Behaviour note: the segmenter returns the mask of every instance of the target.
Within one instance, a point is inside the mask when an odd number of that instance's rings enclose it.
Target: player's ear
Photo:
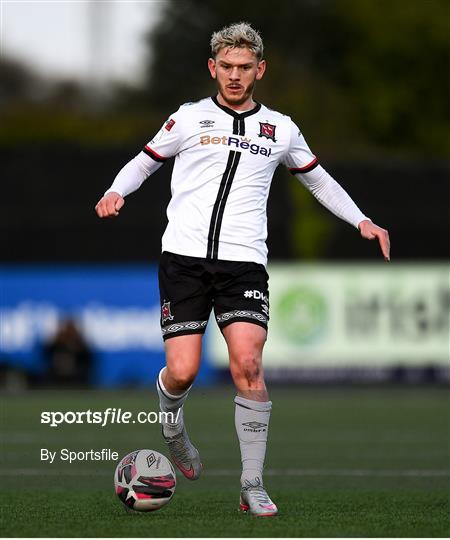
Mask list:
[[[214,59],[213,58],[209,58],[208,61],[208,68],[213,79],[216,79],[216,63]]]
[[[257,72],[256,76],[256,80],[261,80],[265,72],[266,68],[266,61],[264,60],[262,60],[258,62]]]

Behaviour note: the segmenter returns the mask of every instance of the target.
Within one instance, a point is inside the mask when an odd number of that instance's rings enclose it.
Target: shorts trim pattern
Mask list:
[[[166,334],[175,334],[173,333],[196,331],[194,332],[199,333],[198,331],[204,332],[206,328],[208,320],[203,321],[190,321],[177,323],[173,323],[165,327],[162,327],[162,331],[163,337],[170,337]]]
[[[268,318],[260,313],[255,311],[243,310],[233,310],[235,311],[227,312],[223,313],[216,316],[216,320],[218,325],[229,322],[232,319],[238,318],[242,319],[244,318],[251,319],[255,319],[261,323],[267,324]]]

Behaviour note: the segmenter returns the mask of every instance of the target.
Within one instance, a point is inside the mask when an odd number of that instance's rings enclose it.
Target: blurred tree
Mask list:
[[[35,72],[30,67],[3,55],[0,59],[0,145],[10,146],[25,142],[84,143],[104,144],[113,142],[122,144],[130,140],[140,144],[148,135],[149,130],[157,129],[160,117],[153,118],[151,110],[142,115],[142,92],[137,89],[125,86],[111,85],[104,92],[95,91],[88,85],[79,81],[46,77]]]
[[[36,86],[42,86],[42,81],[29,69],[17,61],[1,56],[0,59],[0,109],[14,101],[19,100],[32,100],[35,95],[39,93]]]
[[[450,113],[449,101],[450,87],[449,69],[450,65],[450,3],[446,0],[416,0],[405,3],[399,0],[341,0],[333,3],[333,9],[328,15],[326,24],[330,41],[330,50],[338,51],[338,62],[322,72],[326,78],[330,74],[347,92],[347,99],[353,103],[362,132],[369,142],[396,149],[411,150],[427,156],[448,154],[450,139],[446,122]]]

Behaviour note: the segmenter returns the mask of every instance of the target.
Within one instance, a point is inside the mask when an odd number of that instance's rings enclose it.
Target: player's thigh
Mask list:
[[[166,365],[171,379],[181,383],[185,382],[190,383],[195,377],[200,367],[202,347],[203,334],[192,334],[173,337],[166,340],[164,344],[166,356]]]
[[[161,311],[160,322],[164,341],[187,335],[204,334],[212,307],[211,286],[207,278],[201,259],[164,252],[161,256],[159,271],[159,280]]]
[[[229,351],[230,363],[249,364],[257,366],[261,366],[263,348],[267,337],[267,331],[262,327],[251,322],[235,322],[223,328],[222,332]]]

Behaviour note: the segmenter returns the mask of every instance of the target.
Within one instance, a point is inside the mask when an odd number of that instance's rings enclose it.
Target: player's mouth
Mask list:
[[[227,89],[232,92],[239,92],[243,90],[243,87],[240,85],[227,85]]]

